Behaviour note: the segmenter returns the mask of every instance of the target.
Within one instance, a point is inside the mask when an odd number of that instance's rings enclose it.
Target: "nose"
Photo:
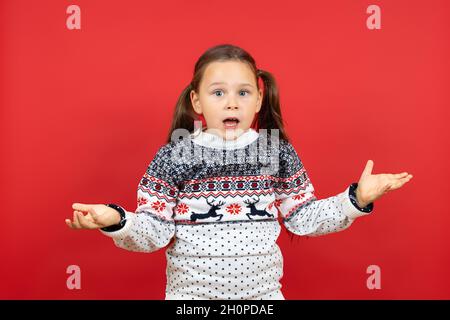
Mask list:
[[[238,107],[237,103],[235,102],[237,101],[233,101],[235,100],[230,98],[230,100],[229,100],[227,105],[227,109],[237,109]]]
[[[229,94],[228,97],[226,107],[227,110],[231,110],[238,109],[238,103],[236,102],[238,98],[233,94]]]
[[[235,104],[228,104],[227,107],[227,109],[231,110],[236,109],[238,109],[238,106]]]

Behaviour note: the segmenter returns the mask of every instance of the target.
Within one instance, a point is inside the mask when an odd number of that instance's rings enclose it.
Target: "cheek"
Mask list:
[[[203,115],[206,121],[210,123],[210,125],[213,124],[215,125],[219,123],[220,122],[220,118],[218,117],[217,112],[213,109],[215,108],[206,108],[203,113]]]
[[[257,99],[254,97],[250,97],[244,100],[243,99],[243,104],[246,108],[247,110],[251,110],[255,112],[256,112],[257,104]]]
[[[206,110],[216,110],[224,103],[219,100],[220,99],[215,98],[212,96],[211,96],[203,99],[201,103],[202,103],[202,107]]]
[[[253,117],[257,112],[258,111],[257,108],[256,101],[252,102],[252,103],[248,105],[245,109],[246,111],[245,113],[247,118],[253,118]]]

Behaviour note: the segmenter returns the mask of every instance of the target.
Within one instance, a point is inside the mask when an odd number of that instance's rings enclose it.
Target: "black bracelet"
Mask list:
[[[358,204],[357,202],[356,189],[358,185],[358,183],[352,183],[350,186],[349,192],[349,196],[352,203],[358,210],[365,212],[371,212],[373,209],[373,202],[368,204],[366,207],[361,208]]]
[[[119,223],[115,225],[113,225],[106,227],[100,229],[107,232],[111,232],[116,231],[122,229],[126,222],[126,215],[125,210],[121,207],[115,204],[109,203],[111,204],[105,204],[105,205],[114,209],[118,211],[119,213],[121,218]]]

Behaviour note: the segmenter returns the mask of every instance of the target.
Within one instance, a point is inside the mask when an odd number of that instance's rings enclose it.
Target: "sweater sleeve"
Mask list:
[[[361,209],[357,204],[354,191],[357,186],[356,182],[352,184],[335,196],[319,200],[314,195],[315,190],[303,165],[297,153],[292,145],[288,142],[284,141],[280,141],[280,155],[279,169],[276,175],[274,184],[275,198],[275,203],[281,214],[283,223],[289,231],[298,235],[317,236],[323,235],[344,230],[350,226],[356,218],[370,214],[374,208],[372,203]]]
[[[178,188],[172,170],[170,150],[169,144],[160,148],[141,179],[138,185],[137,192],[137,208],[134,213],[126,211],[126,220],[124,225],[120,230],[109,232],[99,229],[103,234],[112,238],[116,246],[130,251],[145,252],[153,252],[168,245],[175,234],[175,225],[173,217],[173,209],[176,204],[176,200],[178,195]]]

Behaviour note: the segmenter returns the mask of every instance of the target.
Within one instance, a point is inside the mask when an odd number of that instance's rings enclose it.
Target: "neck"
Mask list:
[[[250,128],[244,131],[233,140],[227,140],[218,134],[216,130],[212,130],[208,131],[206,130],[195,133],[191,135],[192,140],[193,142],[206,147],[210,147],[220,149],[235,149],[244,147],[249,144],[256,140],[259,134],[254,129]]]

